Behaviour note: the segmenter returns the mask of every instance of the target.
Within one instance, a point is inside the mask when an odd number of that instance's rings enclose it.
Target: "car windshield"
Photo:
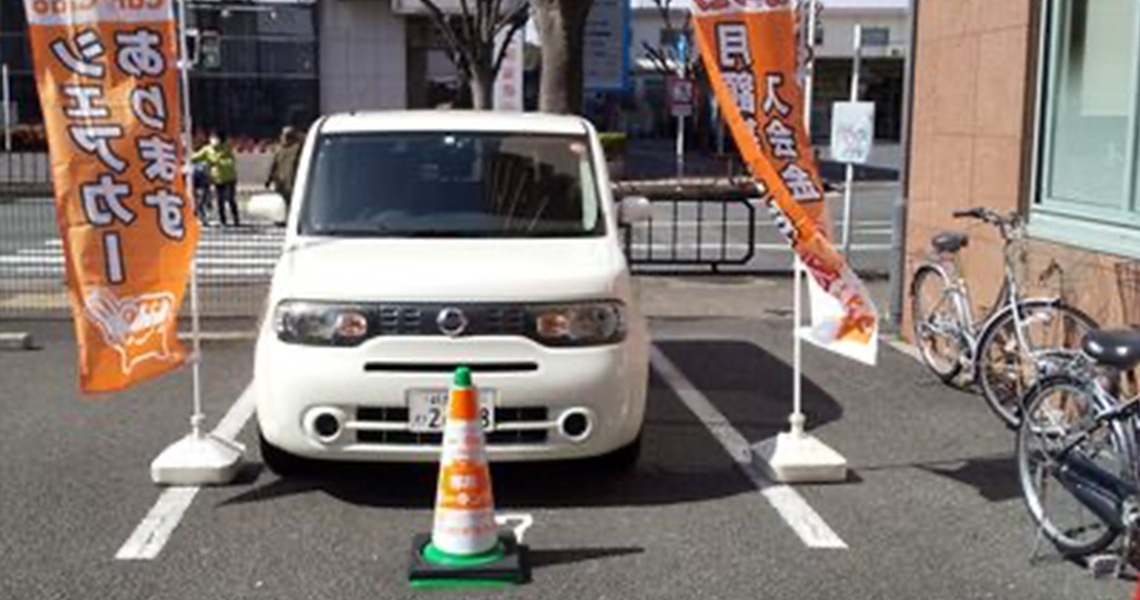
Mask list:
[[[605,230],[586,136],[499,133],[402,132],[398,133],[325,135],[319,141],[300,222],[300,234],[318,236],[411,237],[570,237],[601,235]]]

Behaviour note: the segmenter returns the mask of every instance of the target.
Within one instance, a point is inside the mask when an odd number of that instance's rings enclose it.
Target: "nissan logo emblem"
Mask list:
[[[463,334],[468,325],[468,320],[466,316],[460,309],[454,308],[443,308],[438,314],[436,321],[437,325],[442,333],[450,337],[457,337]]]

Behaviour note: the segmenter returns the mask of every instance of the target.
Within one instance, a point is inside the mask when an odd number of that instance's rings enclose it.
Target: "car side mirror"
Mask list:
[[[248,206],[248,210],[250,214],[261,219],[270,221],[275,224],[285,224],[288,218],[286,201],[282,195],[273,192],[256,194],[252,196]]]
[[[640,222],[648,221],[652,216],[652,204],[648,198],[640,196],[630,196],[622,199],[619,206],[619,220],[622,225],[631,225]]]

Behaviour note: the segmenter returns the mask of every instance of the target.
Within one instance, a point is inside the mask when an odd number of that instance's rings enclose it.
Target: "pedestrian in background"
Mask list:
[[[284,198],[287,208],[291,202],[291,198],[303,140],[293,127],[286,126],[282,129],[278,146],[274,154],[272,163],[266,183],[266,187],[274,190]]]
[[[193,157],[193,161],[199,161],[206,165],[210,181],[214,189],[214,198],[217,204],[219,220],[223,227],[228,225],[226,216],[227,208],[232,215],[234,226],[240,226],[240,221],[236,199],[237,172],[236,159],[225,134],[219,132],[211,135],[208,145],[196,152]]]
[[[192,161],[193,192],[195,204],[195,213],[202,225],[206,227],[210,225],[208,214],[211,207],[210,197],[211,193],[211,183],[209,173],[209,169],[203,162],[197,161]]]

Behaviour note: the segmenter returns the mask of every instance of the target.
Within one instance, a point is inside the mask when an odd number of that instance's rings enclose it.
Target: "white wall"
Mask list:
[[[828,58],[853,57],[854,25],[861,24],[865,27],[889,27],[889,47],[883,48],[865,47],[863,53],[864,57],[883,57],[887,56],[904,57],[908,40],[909,22],[905,10],[869,10],[865,11],[847,10],[835,10],[829,11],[825,9],[823,15],[824,43],[820,46],[817,56]]]
[[[660,36],[665,27],[661,14],[656,8],[635,8],[632,13],[630,58],[631,66],[635,68],[637,61],[647,56],[643,43],[647,43],[654,48],[660,48]],[[681,28],[688,17],[687,12],[674,9],[671,17],[674,27]]]
[[[406,107],[406,44],[404,19],[394,14],[390,2],[374,0],[320,0],[321,25],[320,42],[321,106],[323,113],[358,110],[401,109]]]
[[[909,23],[905,7],[899,8],[872,8],[868,9],[840,8],[824,9],[823,16],[824,42],[820,47],[818,56],[828,58],[853,57],[853,29],[856,25],[889,27],[889,46],[885,48],[864,48],[864,56],[871,57],[893,56],[903,58],[907,46]],[[660,13],[654,8],[634,8],[633,15],[631,59],[635,60],[645,55],[642,43],[646,42],[655,47],[659,46],[660,33],[664,26]],[[673,22],[679,27],[687,16],[687,11],[673,9]]]

